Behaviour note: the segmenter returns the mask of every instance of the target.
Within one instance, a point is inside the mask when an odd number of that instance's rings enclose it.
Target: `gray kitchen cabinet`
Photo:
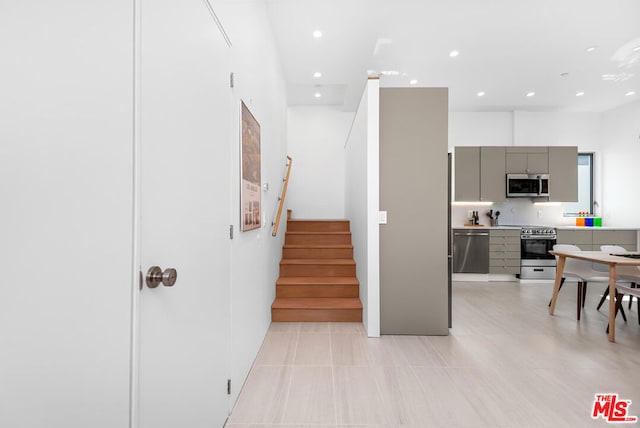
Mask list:
[[[455,147],[455,180],[454,201],[479,201],[506,202],[506,174],[514,173],[549,174],[549,186],[550,194],[549,201],[560,202],[568,202],[577,201],[578,192],[577,181],[577,147],[559,146],[555,147],[539,146],[524,147],[482,146]]]
[[[578,246],[581,250],[585,251],[589,251],[593,250],[593,230],[592,229],[588,230],[557,230],[557,244],[569,244]]]
[[[495,146],[484,146],[480,148],[480,201],[505,202],[506,200],[505,157],[505,147]]]
[[[549,173],[548,153],[527,153],[527,173]]]
[[[553,147],[548,147],[549,194],[549,201],[560,202],[574,202],[578,201],[578,154],[577,147],[573,146],[561,146]]]
[[[506,173],[529,173],[533,174],[538,173],[549,173],[549,156],[548,147],[544,146],[538,147],[506,147]]]
[[[593,244],[594,250],[600,250],[600,245],[618,245],[623,247],[629,251],[637,251],[637,230],[601,230],[593,229]]]
[[[480,201],[480,147],[455,147],[455,184],[454,201]]]
[[[520,274],[520,230],[498,229],[491,229],[489,232],[489,273],[510,274]]]
[[[527,153],[506,153],[506,173],[525,173],[527,169]]]
[[[619,245],[630,251],[637,251],[637,230],[615,230],[594,228],[586,230],[563,230],[561,229],[557,231],[557,244],[568,244],[577,245],[582,251],[599,251],[601,245]]]

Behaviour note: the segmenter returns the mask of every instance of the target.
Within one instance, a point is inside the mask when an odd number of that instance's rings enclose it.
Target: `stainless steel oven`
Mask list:
[[[521,279],[554,279],[556,271],[556,261],[554,256],[548,253],[556,243],[556,232],[555,228],[530,226],[521,228]]]

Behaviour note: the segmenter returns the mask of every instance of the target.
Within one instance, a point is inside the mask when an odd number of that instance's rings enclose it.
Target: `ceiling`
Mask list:
[[[288,0],[266,0],[267,5],[288,88],[288,105],[336,105],[349,112],[356,109],[368,75],[381,75],[382,87],[448,87],[451,111],[557,111],[596,112],[605,111],[640,99],[640,0]],[[314,30],[322,31],[322,38],[313,38]],[[460,52],[456,58],[449,55],[453,50]],[[314,77],[314,72],[322,72],[321,78]]]

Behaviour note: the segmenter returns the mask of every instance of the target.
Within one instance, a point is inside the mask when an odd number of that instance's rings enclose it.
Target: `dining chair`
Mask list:
[[[568,280],[573,282],[577,282],[577,320],[580,320],[581,314],[581,309],[584,305],[586,297],[587,285],[590,282],[608,283],[609,279],[606,274],[593,269],[591,262],[570,258],[566,258],[562,277],[560,287]],[[555,244],[552,248],[556,251],[562,251],[577,252],[582,250],[578,246],[567,244]],[[558,260],[557,255],[555,260]],[[626,321],[626,315],[624,317]]]
[[[616,283],[616,296],[615,315],[617,315],[618,311],[623,311],[622,304],[623,298],[625,294],[629,295],[631,299],[634,295],[640,301],[640,288],[634,288]],[[638,305],[638,321],[640,325],[640,303]],[[609,324],[607,326],[606,332],[609,333]],[[626,317],[625,320],[626,323]]]
[[[623,311],[622,304],[623,298],[625,294],[629,295],[631,299],[634,296],[640,301],[640,288],[634,288],[617,283],[616,284],[616,294],[615,311],[614,320],[617,315],[618,311]],[[638,305],[638,321],[640,325],[640,303]],[[606,333],[609,333],[609,322],[606,329]],[[624,318],[624,319],[626,323],[626,318]]]
[[[617,266],[616,271],[616,281],[626,282],[630,283],[629,289],[636,289],[640,283],[640,268],[633,266]],[[617,254],[626,253],[627,251],[624,247],[613,245],[602,245],[600,247],[601,251],[611,254]],[[634,296],[638,299],[639,323],[640,325],[640,301],[636,293],[627,293],[629,296],[629,303],[628,308],[631,310]],[[604,291],[601,299],[597,307],[598,311],[609,294],[609,286]],[[616,288],[619,292],[621,286],[617,283]]]

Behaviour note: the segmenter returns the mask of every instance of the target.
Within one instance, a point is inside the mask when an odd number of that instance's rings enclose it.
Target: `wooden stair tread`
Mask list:
[[[348,244],[285,244],[282,248],[289,249],[352,249],[354,245]]]
[[[348,223],[349,221],[350,220],[340,219],[290,219],[289,218],[288,223],[303,223],[307,222],[322,223]]]
[[[311,310],[318,309],[362,309],[362,304],[359,298],[280,298],[276,298],[272,305],[272,309],[307,309]]]
[[[276,283],[276,297],[271,307],[271,318],[275,322],[362,322],[362,304],[359,298],[359,282],[356,276],[356,265],[349,219],[293,219],[288,211],[288,220],[280,265],[280,275]]]
[[[355,260],[351,259],[344,259],[336,258],[334,259],[282,259],[280,263],[288,265],[306,265],[310,264],[317,265],[355,265]]]
[[[287,231],[286,234],[293,235],[351,235],[351,231]]]
[[[280,277],[277,281],[276,285],[280,285],[284,286],[291,285],[325,285],[329,286],[334,285],[359,285],[359,280],[355,277]]]

